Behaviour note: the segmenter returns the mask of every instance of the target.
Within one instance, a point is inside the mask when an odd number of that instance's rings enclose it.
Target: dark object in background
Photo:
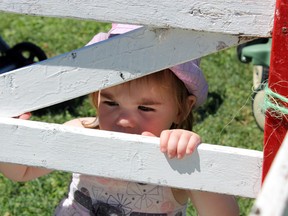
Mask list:
[[[0,74],[1,74],[26,66],[45,60],[47,57],[44,51],[38,46],[30,42],[22,42],[15,45],[11,48],[0,36]],[[33,110],[33,114],[38,116],[50,113],[54,114],[62,112],[66,110],[73,113],[76,107],[83,102],[85,96],[77,98],[58,104],[48,107],[34,111]]]
[[[253,89],[254,91],[252,97],[252,108],[253,114],[257,124],[261,130],[264,130],[265,120],[265,111],[263,110],[264,104],[264,99],[265,93],[264,89],[269,77],[270,58],[271,46],[272,38],[260,38],[247,43],[242,44],[237,47],[237,55],[239,60],[243,63],[253,63]]]
[[[41,48],[34,44],[29,42],[21,42],[10,48],[6,42],[0,37],[0,74],[19,68],[38,62],[47,59],[47,57],[45,53]]]

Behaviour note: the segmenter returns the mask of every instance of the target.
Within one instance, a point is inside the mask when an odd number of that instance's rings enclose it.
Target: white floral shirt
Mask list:
[[[167,187],[139,183],[105,178],[78,174],[73,174],[73,176],[68,197],[62,201],[56,210],[55,215],[60,216],[89,216],[93,215],[98,216],[147,216],[186,216],[186,208],[187,204],[183,205],[179,204],[174,197],[171,188]]]

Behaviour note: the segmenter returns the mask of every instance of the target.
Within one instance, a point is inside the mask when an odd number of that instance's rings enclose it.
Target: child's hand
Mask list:
[[[201,139],[199,135],[193,132],[185,130],[179,129],[174,129],[172,130],[165,130],[161,132],[160,139],[160,148],[161,152],[166,153],[167,153],[168,157],[171,158],[177,157],[178,159],[182,159],[185,155],[186,154],[192,154],[196,148],[201,142]],[[143,132],[142,135],[151,136],[156,136],[149,132]]]
[[[160,136],[160,148],[161,152],[166,153],[167,153],[168,157],[171,158],[177,157],[179,159],[183,158],[186,154],[192,154],[196,148],[201,142],[201,139],[199,135],[193,132],[185,130],[179,129],[175,129],[171,130],[163,130]]]
[[[24,113],[16,117],[13,118],[16,118],[26,120],[30,119],[30,118],[32,114],[29,112],[25,113]]]

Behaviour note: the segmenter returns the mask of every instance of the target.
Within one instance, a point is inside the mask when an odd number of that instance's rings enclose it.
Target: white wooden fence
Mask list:
[[[128,81],[176,64],[197,58],[242,43],[255,37],[268,37],[272,34],[275,0],[263,0],[256,2],[252,0],[230,0],[226,1],[216,0],[205,2],[199,0],[191,1],[185,0],[177,2],[171,0],[153,1],[128,0],[123,3],[116,1],[64,0],[60,2],[56,0],[1,0],[0,11],[37,15],[91,19],[99,21],[141,24],[145,27],[94,45],[75,50],[33,65],[0,75],[0,161],[45,167],[55,169],[127,180],[223,193],[255,198],[260,191],[262,164],[262,152],[258,151],[207,144],[201,144],[195,153],[183,160],[169,159],[158,150],[159,139],[150,137],[69,127],[68,126],[21,120],[10,118],[24,112],[31,111],[65,101],[104,88]],[[85,160],[78,157],[85,154]]]

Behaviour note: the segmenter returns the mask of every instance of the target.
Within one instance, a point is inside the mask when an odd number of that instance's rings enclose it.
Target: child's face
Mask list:
[[[144,82],[132,81],[132,82],[112,87],[99,91],[98,100],[98,117],[100,129],[105,130],[135,134],[141,134],[144,132],[150,132],[159,137],[161,132],[162,131],[171,127],[172,123],[177,123],[179,116],[179,112],[176,103],[171,94],[173,94],[172,90],[165,91],[154,82]]]

